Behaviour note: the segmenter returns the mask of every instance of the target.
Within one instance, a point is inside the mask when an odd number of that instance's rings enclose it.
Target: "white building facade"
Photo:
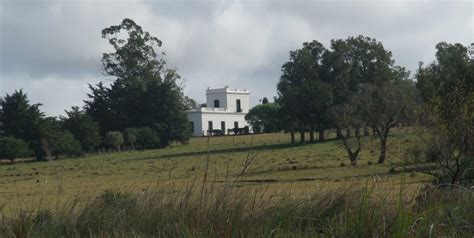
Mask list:
[[[209,135],[213,132],[219,131],[223,134],[230,134],[234,128],[242,128],[248,126],[245,117],[250,108],[250,91],[246,89],[242,90],[238,89],[231,89],[227,87],[219,88],[214,89],[208,88],[206,91],[206,106],[188,111],[188,119],[191,125],[192,132],[194,136],[204,136]]]

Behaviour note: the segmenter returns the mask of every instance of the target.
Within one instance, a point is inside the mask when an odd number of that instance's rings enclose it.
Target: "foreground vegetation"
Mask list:
[[[55,212],[44,210],[33,212],[23,212],[12,218],[4,218],[0,226],[0,233],[4,237],[168,237],[260,237],[264,236],[279,237],[430,237],[468,237],[474,231],[473,202],[473,191],[451,188],[448,192],[432,189],[414,199],[406,197],[403,188],[398,191],[398,196],[374,195],[373,191],[377,183],[357,188],[348,188],[333,190],[317,189],[311,196],[293,198],[287,194],[280,197],[269,196],[264,192],[247,188],[239,188],[230,183],[216,190],[209,186],[201,186],[197,184],[186,189],[176,189],[172,187],[140,194],[131,194],[107,191],[83,206],[78,206],[77,201],[73,199]]]

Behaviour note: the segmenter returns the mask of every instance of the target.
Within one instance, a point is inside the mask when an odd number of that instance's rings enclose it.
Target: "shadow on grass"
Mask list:
[[[328,139],[323,142],[308,142],[303,144],[299,143],[291,144],[289,143],[264,145],[259,145],[244,147],[220,149],[212,149],[208,151],[206,150],[186,152],[168,154],[164,155],[157,156],[138,159],[139,160],[161,159],[168,158],[186,157],[195,156],[212,155],[226,153],[239,153],[253,151],[275,150],[282,149],[303,147],[318,144],[322,144],[337,140],[338,139]],[[137,160],[136,158],[132,160]]]

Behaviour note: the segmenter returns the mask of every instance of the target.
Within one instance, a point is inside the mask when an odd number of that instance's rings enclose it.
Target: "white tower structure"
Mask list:
[[[245,116],[248,112],[250,108],[250,91],[246,89],[231,89],[227,87],[214,89],[208,88],[206,91],[206,107],[191,109],[188,113],[188,119],[190,123],[193,135],[196,136],[205,136],[213,133],[226,134],[235,133],[234,128],[242,128],[248,125],[245,119]]]

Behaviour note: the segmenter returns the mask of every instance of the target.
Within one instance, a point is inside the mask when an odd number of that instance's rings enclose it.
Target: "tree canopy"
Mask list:
[[[190,137],[190,132],[185,111],[188,106],[185,101],[179,81],[180,77],[175,69],[166,68],[166,63],[161,54],[156,51],[161,45],[161,41],[144,30],[131,19],[124,19],[120,25],[111,26],[102,30],[102,37],[108,39],[110,44],[114,47],[115,51],[111,53],[104,53],[102,59],[104,74],[115,79],[109,88],[100,83],[95,86],[90,85],[91,93],[88,94],[89,98],[86,102],[86,112],[101,125],[101,134],[113,130],[120,131],[132,127],[150,127],[159,134],[161,145],[166,146],[172,141],[184,142]],[[126,33],[127,38],[118,38],[122,32]]]

